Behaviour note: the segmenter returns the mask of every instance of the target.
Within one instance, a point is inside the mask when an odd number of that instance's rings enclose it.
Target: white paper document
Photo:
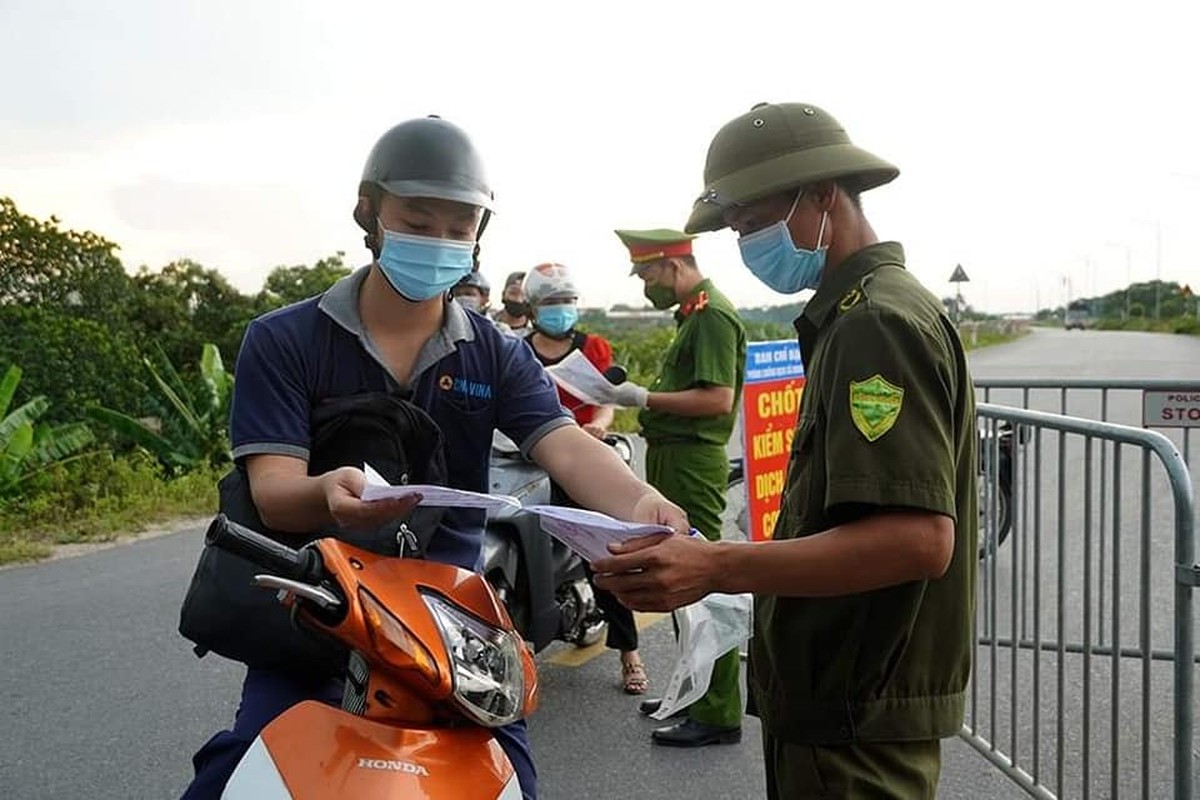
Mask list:
[[[548,505],[523,506],[516,498],[506,495],[492,495],[432,485],[391,485],[368,464],[364,464],[366,483],[362,496],[363,501],[421,496],[421,506],[474,508],[493,513],[504,511],[523,511],[537,515],[542,529],[562,542],[589,562],[609,556],[608,544],[650,534],[671,534],[671,528],[662,525],[626,522],[601,513],[582,509]]]
[[[528,512],[539,514],[542,529],[561,541],[589,562],[610,556],[607,544],[652,534],[671,534],[673,529],[663,525],[635,523],[618,520],[601,513],[582,509],[544,505],[526,506]]]
[[[506,509],[518,510],[522,507],[518,499],[505,495],[492,495],[432,485],[406,485],[394,486],[389,484],[368,464],[364,464],[364,471],[366,482],[361,500],[368,501],[384,499],[397,499],[417,495],[421,495],[421,505],[436,507],[453,507],[482,509],[492,513]]]
[[[546,368],[547,373],[567,392],[591,405],[607,405],[614,404],[614,387],[580,350],[575,350],[557,364]]]

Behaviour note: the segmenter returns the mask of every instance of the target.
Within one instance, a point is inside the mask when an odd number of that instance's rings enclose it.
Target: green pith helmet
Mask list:
[[[824,180],[836,179],[848,188],[861,192],[889,182],[900,173],[895,166],[852,144],[841,124],[824,110],[810,104],[794,103],[769,104],[763,102],[720,128],[709,147],[704,172],[705,189],[694,205],[685,229],[689,233],[718,230],[726,226],[722,211],[734,206],[743,205],[788,189]]]
[[[479,230],[480,235],[494,209],[494,196],[484,170],[482,160],[472,141],[461,128],[436,116],[406,120],[388,130],[375,144],[366,161],[359,187],[359,195],[371,198],[374,208],[356,207],[354,219],[368,234],[369,241],[375,235],[379,191],[399,197],[425,197],[459,202],[480,207],[484,211]]]

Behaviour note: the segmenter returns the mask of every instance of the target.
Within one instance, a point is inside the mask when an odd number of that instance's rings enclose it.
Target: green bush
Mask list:
[[[120,457],[104,451],[46,470],[24,486],[20,494],[0,503],[0,562],[41,557],[53,544],[93,541],[109,541],[119,534],[138,530],[147,525],[177,517],[215,513],[217,506],[216,483],[220,476],[217,470],[203,467],[177,478],[166,478],[153,457],[143,451]]]
[[[87,410],[90,417],[152,453],[169,473],[186,472],[202,465],[218,468],[232,461],[228,432],[233,375],[226,371],[217,346],[207,342],[203,347],[199,368],[199,379],[190,386],[160,351],[157,366],[147,358],[144,363],[158,389],[161,412],[157,426],[107,407],[91,407]]]
[[[1184,316],[1171,320],[1172,328],[1172,332],[1178,334],[1200,335],[1200,321],[1194,316]]]

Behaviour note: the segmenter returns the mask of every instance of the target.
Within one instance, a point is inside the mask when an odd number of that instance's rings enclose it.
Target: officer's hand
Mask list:
[[[349,530],[373,530],[393,521],[407,516],[420,502],[420,497],[416,495],[399,499],[385,499],[366,502],[360,499],[367,481],[362,470],[352,467],[343,467],[321,475],[326,504],[331,517],[339,527]]]
[[[702,538],[676,534],[671,536],[656,535],[641,537],[608,546],[614,556],[592,562],[596,585],[611,592],[626,606],[634,610],[667,612],[688,605],[716,590],[717,565],[715,555],[715,545]]]
[[[612,403],[617,406],[633,408],[645,408],[647,405],[649,392],[646,388],[630,381],[626,381],[614,387],[612,394]]]

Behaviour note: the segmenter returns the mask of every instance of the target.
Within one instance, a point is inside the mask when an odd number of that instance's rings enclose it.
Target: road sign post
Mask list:
[[[970,281],[961,264],[957,264],[949,280],[955,285],[956,296],[955,297],[955,320],[956,326],[961,320],[961,308],[963,304],[963,299],[961,291],[961,283]]]

